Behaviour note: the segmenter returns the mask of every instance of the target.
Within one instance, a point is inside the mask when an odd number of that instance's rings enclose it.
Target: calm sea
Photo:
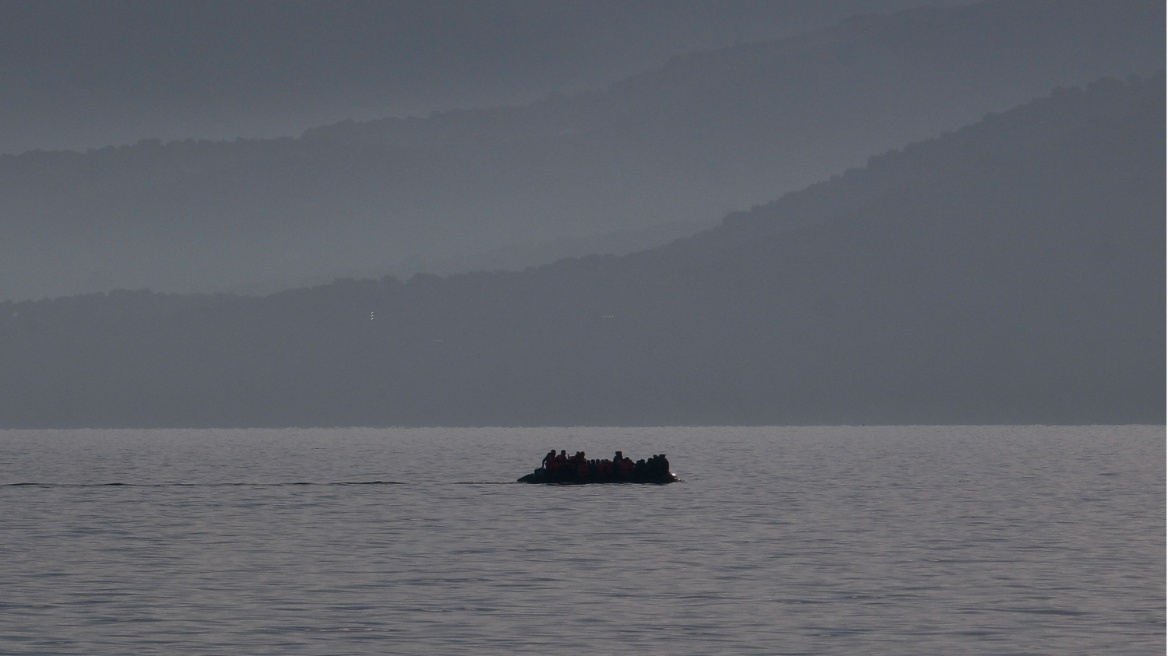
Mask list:
[[[533,653],[726,654],[1163,654],[1165,650],[1165,427],[977,427],[406,429],[131,431],[0,431],[0,654],[478,654]],[[665,451],[684,484],[553,487],[512,484],[554,446],[600,458],[620,449],[637,458]]]

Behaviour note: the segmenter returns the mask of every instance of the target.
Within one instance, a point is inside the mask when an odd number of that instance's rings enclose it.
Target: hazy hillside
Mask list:
[[[677,57],[660,69],[591,93],[555,97],[520,108],[455,111],[414,119],[344,123],[309,131],[297,138],[228,142],[149,142],[82,153],[34,152],[0,159],[0,298],[12,299],[136,287],[185,292],[273,288],[357,271],[370,275],[525,265],[591,251],[628,252],[697,228],[729,211],[762,203],[863,161],[864,157],[1016,105],[1059,85],[1079,84],[1103,75],[1150,74],[1164,65],[1164,3],[1062,0],[1006,2],[849,19],[836,27],[792,38]]]
[[[1125,83],[1109,80],[1055,94],[966,128],[871,159],[865,166],[748,212],[732,214],[720,227],[664,247],[624,257],[586,256],[527,271],[343,282],[256,298],[166,296],[142,291],[0,305],[0,426],[227,426],[461,424],[1121,423],[1162,422],[1165,410],[1165,82],[1162,76]]]

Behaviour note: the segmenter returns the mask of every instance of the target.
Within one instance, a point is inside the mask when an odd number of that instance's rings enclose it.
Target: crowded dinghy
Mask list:
[[[668,461],[664,453],[634,461],[618,450],[612,459],[588,459],[582,451],[570,456],[563,449],[557,454],[553,448],[544,458],[540,467],[516,481],[522,483],[555,484],[629,483],[648,484],[666,484],[680,480],[670,472]]]

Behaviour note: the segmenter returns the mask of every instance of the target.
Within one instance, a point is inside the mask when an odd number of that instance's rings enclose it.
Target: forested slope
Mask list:
[[[1154,423],[1163,421],[1165,392],[1165,78],[1151,79],[1097,82],[1086,89],[1068,89],[960,130],[873,158],[865,166],[748,212],[732,214],[717,228],[663,247],[626,256],[570,259],[527,271],[349,281],[255,298],[171,296],[125,292],[0,305],[0,426],[167,426],[914,423]]]

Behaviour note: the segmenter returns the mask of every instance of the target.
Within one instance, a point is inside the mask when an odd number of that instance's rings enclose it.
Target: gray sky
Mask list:
[[[569,92],[602,86],[627,75],[654,67],[676,53],[783,36],[826,26],[855,13],[886,12],[923,4],[963,4],[965,0],[642,0],[635,2],[608,0],[538,0],[387,2],[222,1],[192,2],[169,0],[8,0],[0,3],[0,84],[7,94],[0,112],[0,154],[36,149],[82,149],[147,139],[218,138],[294,135],[309,127],[344,120],[427,113],[435,109],[522,102],[554,92]]]

